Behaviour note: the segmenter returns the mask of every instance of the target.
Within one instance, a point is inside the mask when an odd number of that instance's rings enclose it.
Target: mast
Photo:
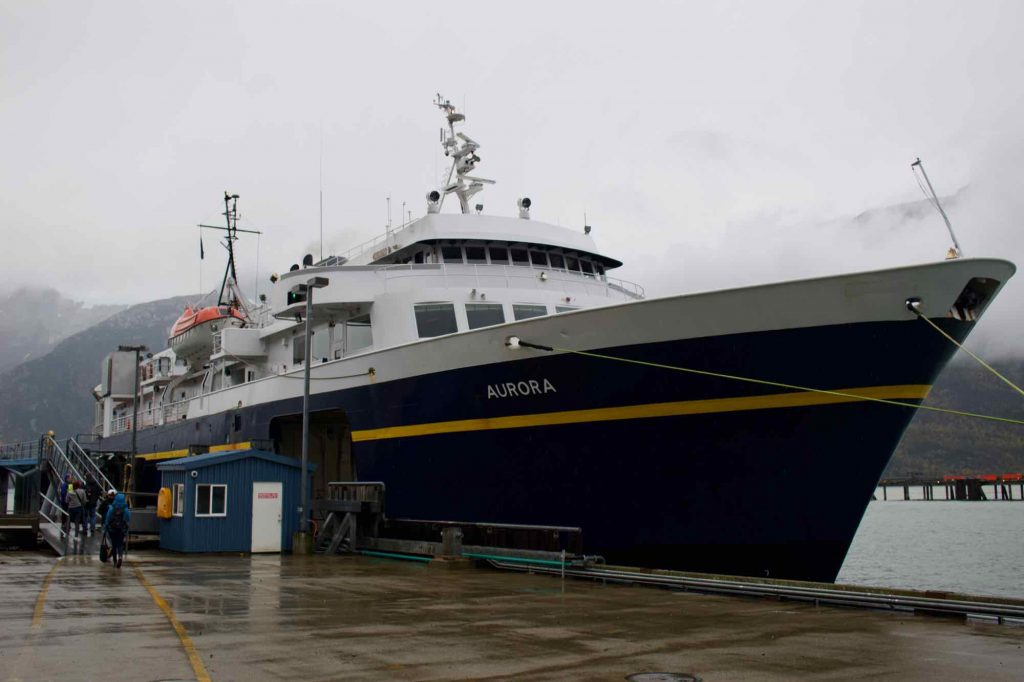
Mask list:
[[[911,164],[912,170],[919,168],[928,187],[928,192],[925,193],[941,215],[949,232],[953,245],[952,254],[946,258],[958,258],[963,256],[962,250],[955,235],[950,221],[940,202],[938,197],[926,173],[921,159],[919,157]]]
[[[235,263],[233,245],[237,238],[237,202],[239,195],[229,194],[226,190],[224,195],[226,226],[226,247],[228,251],[228,260],[218,298],[218,305],[231,305],[238,307],[240,303],[234,290],[234,285],[237,281],[237,275]],[[232,283],[230,292],[231,298],[225,301],[225,293],[228,289],[229,276]]]
[[[226,227],[202,224],[198,224],[201,229],[208,229],[226,232],[226,238],[223,245],[228,252],[228,258],[217,301],[218,306],[232,306],[248,316],[247,304],[239,286],[235,260],[234,243],[239,239],[238,234],[243,233],[254,234],[258,236],[263,233],[258,230],[239,229],[237,225],[239,216],[237,209],[238,194],[232,194],[224,193]],[[258,264],[258,250],[257,252],[257,266]]]
[[[469,199],[483,189],[483,184],[496,184],[493,180],[468,175],[481,159],[476,152],[480,145],[462,132],[455,133],[455,123],[463,122],[466,118],[462,113],[458,113],[450,101],[437,94],[434,104],[443,112],[448,123],[448,131],[441,130],[441,142],[445,154],[453,159],[446,184],[442,189],[440,201],[443,205],[444,196],[454,192],[460,201],[461,213],[466,214],[471,213]],[[452,174],[456,175],[456,181],[452,181]]]

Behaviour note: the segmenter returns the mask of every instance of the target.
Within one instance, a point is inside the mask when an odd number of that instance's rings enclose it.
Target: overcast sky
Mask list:
[[[260,280],[318,249],[321,149],[326,251],[341,250],[383,232],[389,194],[396,223],[404,200],[415,218],[444,166],[437,135],[442,119],[430,102],[437,91],[467,111],[466,132],[481,144],[478,174],[499,181],[479,196],[488,213],[512,215],[518,195],[534,199],[533,218],[582,229],[584,211],[602,250],[627,262],[617,273],[657,295],[941,259],[949,243],[940,217],[933,212],[906,219],[897,210],[855,220],[860,213],[922,198],[908,166],[920,155],[940,195],[957,195],[949,210],[966,255],[1023,258],[1021,167],[1024,157],[1024,2],[779,2],[483,3],[55,2],[0,0],[0,281],[7,287],[42,282],[86,303],[135,302],[196,291],[211,288],[223,270],[222,251],[209,234],[202,269],[198,260],[198,222],[220,224],[224,189],[241,194],[242,227],[261,229]],[[993,327],[1010,332],[1024,311],[1023,276],[992,309]],[[240,243],[239,272],[246,291],[255,291],[256,242]]]

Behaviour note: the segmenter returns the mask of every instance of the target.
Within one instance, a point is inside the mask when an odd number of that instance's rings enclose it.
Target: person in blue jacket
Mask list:
[[[120,568],[124,557],[125,549],[125,540],[128,534],[130,524],[131,514],[124,493],[117,493],[104,518],[104,531],[110,539],[111,547],[111,561],[115,567]]]

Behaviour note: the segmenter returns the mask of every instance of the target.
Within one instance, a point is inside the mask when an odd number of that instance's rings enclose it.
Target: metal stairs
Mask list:
[[[68,477],[85,482],[87,474],[92,476],[104,491],[114,487],[98,466],[74,438],[64,439],[63,444],[48,434],[35,441],[3,446],[0,450],[0,465],[6,460],[21,463],[35,461],[35,466],[30,470],[19,475],[26,477],[33,474],[38,482],[38,488],[33,487],[38,499],[26,501],[26,516],[31,518],[45,542],[61,556],[69,554],[85,554],[98,551],[101,533],[78,536],[69,528],[68,515],[60,503],[60,489]]]

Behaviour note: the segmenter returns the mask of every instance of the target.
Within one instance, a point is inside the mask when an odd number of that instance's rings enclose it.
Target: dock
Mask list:
[[[908,612],[851,609],[783,599],[749,599],[498,570],[438,570],[429,564],[364,556],[188,556],[151,551],[130,554],[120,572],[89,557],[54,559],[32,552],[0,553],[0,621],[5,624],[0,640],[8,680],[50,680],[65,676],[67,661],[74,661],[76,670],[101,671],[107,679],[502,680],[625,680],[642,673],[674,673],[657,679],[758,680],[893,678],[915,680],[1017,680],[1024,661],[1024,629],[917,616]]]
[[[918,476],[882,479],[877,486],[882,500],[927,501],[941,500],[954,501],[1024,501],[1024,474],[1020,473],[1005,474],[951,475],[933,478]],[[936,497],[936,490],[941,490],[942,494]],[[879,495],[876,491],[875,499],[879,499]],[[920,497],[913,493],[920,491]]]

